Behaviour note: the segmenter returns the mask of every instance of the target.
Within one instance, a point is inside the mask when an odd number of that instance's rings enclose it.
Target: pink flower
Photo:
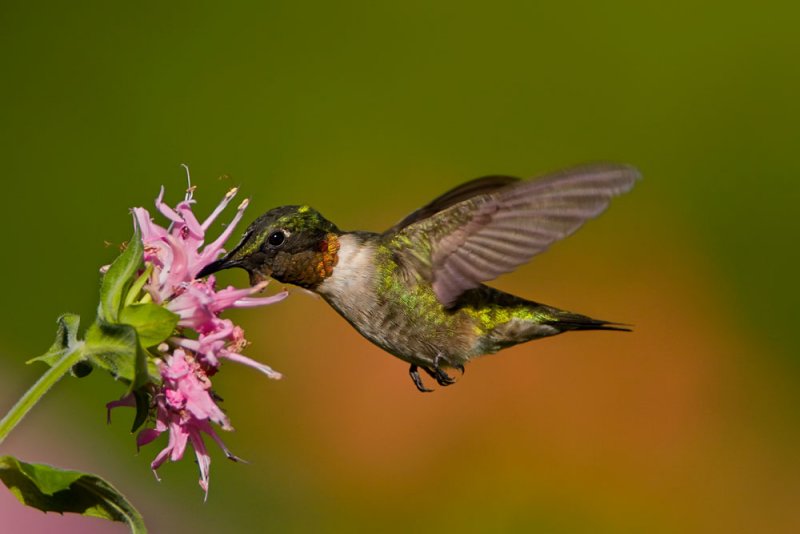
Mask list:
[[[158,211],[171,222],[166,228],[154,223],[145,208],[134,208],[133,213],[142,237],[145,264],[152,269],[144,288],[145,298],[162,305],[179,316],[178,327],[174,336],[158,347],[158,366],[162,382],[156,388],[151,409],[155,427],[142,430],[137,437],[137,447],[149,443],[165,432],[170,433],[167,445],[150,464],[154,472],[167,460],[176,461],[182,458],[188,443],[193,447],[200,469],[200,484],[207,496],[210,460],[202,435],[209,435],[222,449],[228,458],[236,460],[213,429],[212,422],[224,430],[232,430],[229,419],[219,407],[211,390],[211,376],[218,372],[222,359],[247,365],[274,379],[282,376],[268,366],[241,354],[247,343],[243,330],[228,319],[219,318],[224,309],[260,306],[279,302],[289,294],[285,291],[269,297],[251,297],[267,287],[267,281],[250,288],[238,289],[231,286],[217,291],[215,276],[210,276],[205,280],[195,280],[196,273],[223,254],[223,244],[230,236],[248,204],[247,200],[241,203],[234,218],[216,240],[204,246],[206,232],[238,191],[232,189],[207,219],[200,224],[190,208],[194,203],[190,189],[185,198],[173,209],[163,202],[163,186],[155,204]],[[108,409],[133,405],[133,396],[108,403]]]
[[[214,422],[226,430],[232,430],[228,418],[217,405],[210,391],[211,383],[203,367],[184,350],[177,349],[163,361],[159,365],[163,381],[161,391],[155,396],[156,410],[157,414],[155,428],[142,430],[137,437],[137,446],[140,447],[152,441],[165,431],[169,431],[169,440],[167,445],[150,464],[154,472],[167,460],[176,461],[182,458],[188,442],[194,450],[200,470],[200,485],[207,494],[209,478],[210,458],[202,438],[202,433],[209,435],[222,449],[229,459],[238,460],[227,448],[209,423]]]

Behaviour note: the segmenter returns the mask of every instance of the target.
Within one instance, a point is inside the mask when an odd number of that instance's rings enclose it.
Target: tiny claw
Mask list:
[[[450,376],[446,372],[439,368],[434,368],[422,367],[422,369],[434,379],[435,379],[440,386],[448,386],[453,384],[457,381]]]
[[[426,388],[423,383],[419,374],[417,365],[412,364],[409,369],[409,374],[414,384],[420,392],[432,392],[433,390]],[[427,372],[427,368],[422,368],[425,369]]]
[[[440,353],[434,357],[433,364],[433,369],[423,368],[427,373],[437,381],[440,385],[445,386],[451,385],[456,382],[454,379],[441,369],[441,365],[443,362],[445,366],[459,370],[463,377],[464,372],[464,368],[463,364],[453,364],[450,359]]]

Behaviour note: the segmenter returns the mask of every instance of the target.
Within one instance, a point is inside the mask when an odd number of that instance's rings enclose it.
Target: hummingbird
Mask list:
[[[625,325],[596,319],[512,295],[483,284],[517,268],[604,211],[612,198],[630,190],[641,175],[633,166],[605,163],[572,168],[530,180],[501,175],[486,176],[462,184],[421,207],[384,232],[343,231],[308,205],[291,205],[271,209],[252,222],[235,248],[200,271],[199,278],[230,267],[247,270],[252,286],[270,277],[317,293],[365,338],[409,365],[409,375],[420,392],[430,392],[420,377],[420,369],[443,387],[456,382],[444,369],[449,368],[464,372],[464,365],[474,358],[528,341],[576,330],[629,330]]]

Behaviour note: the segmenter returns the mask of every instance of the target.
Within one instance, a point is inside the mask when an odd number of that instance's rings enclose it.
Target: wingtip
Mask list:
[[[622,163],[624,164],[612,164],[612,168],[616,169],[618,172],[619,187],[614,192],[615,195],[620,195],[629,192],[637,182],[641,180],[643,176],[640,170],[636,167],[630,164]]]
[[[634,183],[642,179],[643,176],[639,168],[633,165],[627,164],[623,164],[623,166],[628,172],[632,179]]]
[[[631,164],[625,163],[609,163],[608,165],[610,169],[617,170],[620,176],[625,182],[629,189],[638,181],[642,179],[643,176],[639,168]]]

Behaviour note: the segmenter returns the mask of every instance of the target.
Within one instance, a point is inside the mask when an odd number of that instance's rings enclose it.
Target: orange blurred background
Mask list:
[[[120,409],[106,426],[104,404],[125,390],[100,372],[60,383],[4,443],[0,453],[100,474],[121,489],[141,511],[152,532],[354,532],[798,532],[800,523],[797,339],[793,331],[798,298],[795,205],[799,197],[796,6],[777,2],[755,8],[743,3],[645,5],[618,1],[557,6],[506,0],[490,8],[478,2],[339,3],[136,6],[4,4],[0,27],[4,114],[0,130],[6,201],[0,215],[5,246],[2,276],[6,283],[0,335],[0,410],[7,410],[44,369],[23,362],[48,349],[59,313],[74,311],[90,324],[97,301],[98,271],[131,234],[130,206],[150,206],[162,183],[174,203],[185,188],[181,162],[190,164],[202,215],[234,184],[252,199],[247,220],[278,204],[309,203],[344,229],[382,230],[435,196],[467,179],[493,172],[529,176],[586,161],[613,160],[639,165],[645,178],[596,222],[494,285],[525,297],[600,318],[635,324],[634,333],[572,333],[519,346],[473,362],[456,385],[423,396],[411,385],[406,366],[360,337],[324,303],[297,291],[278,306],[229,314],[243,324],[252,343],[247,352],[285,374],[279,383],[231,363],[214,380],[236,431],[222,437],[249,464],[233,464],[213,448],[209,499],[204,503],[192,458],[162,467],[160,484],[148,470],[161,441],[136,454],[129,415]],[[23,507],[0,488],[2,532],[125,532],[125,526],[88,518],[51,516]],[[223,273],[222,282],[244,285],[244,272]]]

